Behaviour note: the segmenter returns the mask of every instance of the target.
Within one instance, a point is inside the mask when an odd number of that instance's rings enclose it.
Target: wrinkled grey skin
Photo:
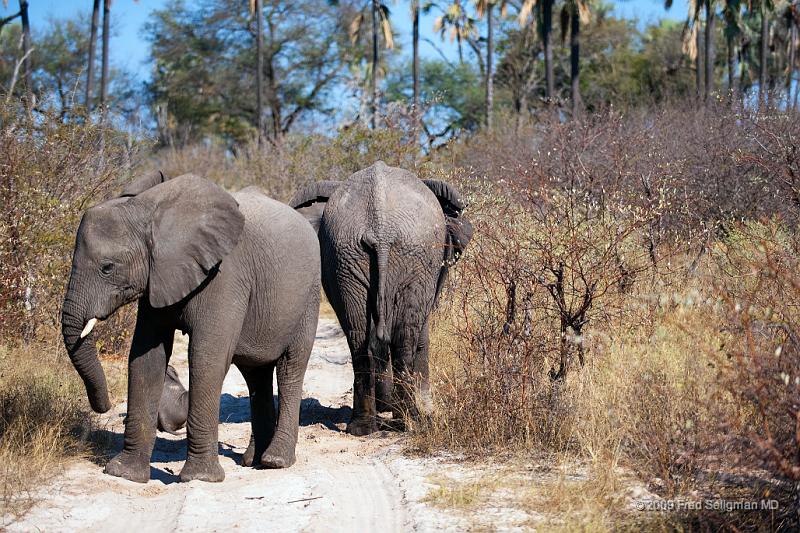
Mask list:
[[[322,182],[313,184],[298,193],[290,204],[305,216],[318,232],[322,257],[322,284],[346,336],[353,359],[354,377],[354,406],[347,432],[357,435],[370,434],[378,429],[377,411],[392,410],[395,419],[418,414],[418,407],[427,407],[429,395],[428,376],[429,317],[449,267],[461,256],[472,234],[472,226],[460,215],[465,206],[456,190],[443,182],[420,180],[410,172],[379,162],[341,182]]]
[[[105,319],[125,303],[138,300],[138,315],[129,358],[128,407],[123,450],[106,465],[107,474],[145,483],[150,475],[149,463],[154,443],[160,402],[175,329],[188,333],[190,382],[187,427],[188,451],[180,480],[222,481],[225,475],[218,461],[218,422],[222,384],[231,362],[239,368],[249,386],[253,434],[242,464],[260,463],[267,467],[289,467],[295,460],[302,382],[316,332],[320,280],[318,240],[302,216],[252,187],[231,196],[208,180],[187,174],[170,180],[145,178],[129,187],[123,197],[113,199],[86,210],[78,230],[71,273],[62,310],[62,330],[67,350],[85,385],[93,410],[104,413],[111,408],[105,377],[97,358],[92,334],[81,340],[81,331],[91,318]],[[272,388],[273,369],[277,369],[280,415],[276,419]]]
[[[166,373],[164,386],[158,408],[157,425],[158,430],[175,434],[184,427],[188,417],[189,399],[189,394],[181,382],[175,369],[168,364]]]

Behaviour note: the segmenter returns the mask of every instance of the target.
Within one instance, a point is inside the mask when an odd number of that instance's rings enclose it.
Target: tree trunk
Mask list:
[[[573,118],[578,118],[581,108],[580,83],[580,21],[578,5],[578,0],[572,0],[570,19],[571,17],[570,52],[571,74],[571,92],[572,112]]]
[[[704,71],[701,51],[703,50],[702,33],[699,29],[696,33],[696,96],[699,101],[703,95],[703,89]],[[699,25],[701,22],[698,14],[698,18],[695,23]]]
[[[545,90],[545,96],[549,103],[554,97],[554,79],[553,64],[552,41],[552,16],[553,0],[543,0],[543,8],[542,35],[544,52],[545,72],[546,85]]]
[[[109,50],[110,28],[110,6],[111,0],[104,0],[103,5],[103,23],[102,46],[102,61],[100,102],[101,110],[105,113],[105,108],[108,102],[109,64]]]
[[[796,52],[795,45],[797,33],[797,27],[793,18],[790,18],[789,24],[790,24],[789,46],[788,55],[788,64],[786,84],[787,102],[787,110],[789,107],[792,94],[792,84],[796,60]]]
[[[739,64],[740,73],[738,91],[739,101],[739,105],[744,108],[747,92],[746,88],[748,87],[746,83],[750,77],[749,65],[750,61],[750,46],[743,46],[740,51]]]
[[[96,59],[96,45],[99,20],[100,0],[94,0],[92,14],[87,71],[87,77],[85,99],[85,106],[88,114],[91,112],[93,89],[94,75],[94,70]]]
[[[264,60],[263,53],[263,0],[255,0],[255,10],[254,15],[256,19],[256,52],[257,56],[256,65],[256,117],[257,139],[260,146],[264,132],[263,99],[263,64]]]
[[[492,12],[494,5],[493,3],[487,3],[486,11],[487,23],[487,63],[485,83],[485,125],[489,131],[492,127],[493,101],[493,94],[494,90],[493,83],[493,56],[494,52],[493,29],[493,19]]]
[[[378,18],[379,0],[372,0],[371,6],[372,24],[372,67],[371,92],[371,126],[373,130],[377,128],[378,83],[377,85],[378,65],[378,34],[379,30],[378,25],[379,23]]]
[[[760,50],[759,89],[759,107],[766,104],[767,96],[767,72],[768,50],[769,24],[767,9],[765,4],[762,0],[761,12],[762,22],[761,20]]]
[[[728,35],[726,40],[727,42],[727,63],[728,85],[728,89],[729,97],[732,104],[735,100],[735,95],[736,91],[735,82],[735,62],[734,41],[732,35]]]
[[[715,17],[713,6],[713,0],[705,0],[706,19],[705,32],[705,56],[704,60],[705,66],[705,78],[704,99],[708,100],[714,89],[714,68],[715,60],[714,39]]]
[[[20,14],[23,36],[23,51],[24,59],[23,63],[25,84],[26,84],[26,92],[29,106],[33,105],[32,96],[33,92],[31,58],[31,41],[30,26],[28,12],[28,4],[27,0],[20,0]]]
[[[415,115],[418,112],[419,106],[420,86],[419,73],[420,64],[419,57],[419,40],[420,36],[419,29],[420,9],[418,0],[414,0],[413,5],[413,23],[412,38],[413,42],[412,59],[413,93],[413,98],[412,103]]]

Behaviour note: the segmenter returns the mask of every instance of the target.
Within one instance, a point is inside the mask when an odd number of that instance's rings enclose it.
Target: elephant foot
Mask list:
[[[225,477],[225,473],[219,462],[217,456],[205,457],[190,457],[187,460],[180,474],[180,482],[186,482],[196,480],[211,482],[222,482]]]
[[[295,450],[295,445],[289,443],[274,440],[260,458],[261,466],[265,468],[277,469],[282,468],[287,468],[293,465],[296,461]]]
[[[241,466],[250,467],[258,466],[261,460],[260,458],[264,453],[257,453],[256,448],[255,439],[251,436],[250,442],[246,450],[242,455]],[[263,450],[263,446],[261,449]]]
[[[353,419],[347,426],[347,432],[352,435],[357,436],[365,436],[378,431],[378,427],[376,417],[371,417]]]
[[[149,458],[122,452],[109,461],[104,470],[105,473],[116,477],[120,477],[138,483],[147,483],[150,478],[150,467]]]
[[[255,443],[252,438],[248,447],[242,456],[241,465],[247,467],[254,466],[255,450]]]

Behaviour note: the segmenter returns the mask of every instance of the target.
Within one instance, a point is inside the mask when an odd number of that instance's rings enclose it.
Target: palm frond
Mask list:
[[[534,8],[535,8],[537,4],[537,0],[524,0],[520,9],[518,17],[518,22],[520,26],[524,26],[528,21]]]

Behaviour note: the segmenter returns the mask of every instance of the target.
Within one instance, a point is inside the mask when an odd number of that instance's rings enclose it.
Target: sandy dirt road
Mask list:
[[[258,470],[239,466],[240,454],[244,452],[249,438],[249,405],[245,381],[233,366],[223,385],[219,434],[221,463],[227,475],[224,483],[176,482],[186,454],[185,435],[158,434],[152,461],[151,482],[139,484],[102,474],[102,466],[85,460],[76,464],[39,493],[40,502],[21,520],[9,526],[9,531],[106,531],[142,533],[148,531],[326,531],[379,532],[448,530],[460,530],[458,522],[423,503],[429,487],[425,480],[433,463],[403,456],[399,451],[398,434],[381,433],[365,438],[351,437],[343,431],[350,414],[352,378],[349,353],[342,333],[335,320],[320,318],[315,346],[305,380],[297,463],[286,470]],[[120,448],[126,405],[121,404],[102,420]],[[185,337],[177,337],[172,361],[185,385],[188,381]]]

